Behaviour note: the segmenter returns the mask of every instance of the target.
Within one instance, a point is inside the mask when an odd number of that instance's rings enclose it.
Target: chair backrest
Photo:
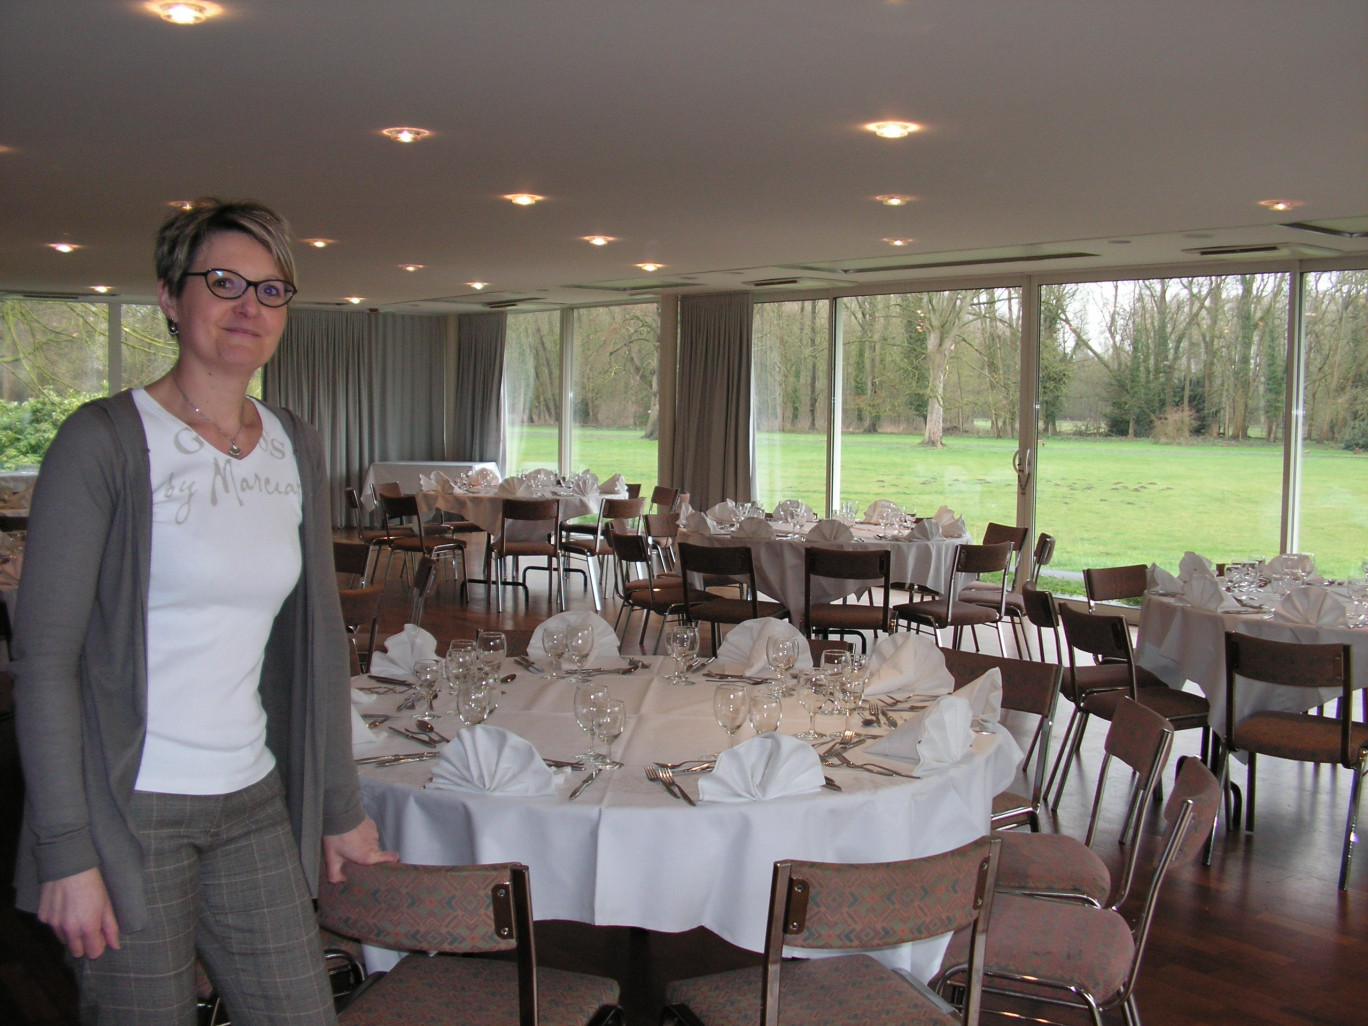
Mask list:
[[[351,487],[345,487],[344,492],[345,502],[350,515],[356,517],[356,526],[360,526],[363,519],[363,513],[361,506],[358,489]]]
[[[412,573],[411,581],[409,619],[405,622],[420,626],[427,597],[431,594],[436,582],[435,562],[430,556],[424,555],[419,560]]]
[[[528,869],[517,863],[476,866],[427,866],[388,863],[373,865],[348,864],[346,881],[336,884],[323,880],[319,885],[318,912],[320,924],[331,931],[371,944],[397,950],[417,952],[469,953],[516,952],[520,1025],[534,1026],[537,1021],[536,957]]]
[[[669,512],[673,510],[680,490],[664,485],[655,485],[650,498],[650,505],[659,513]]]
[[[684,594],[686,617],[693,619],[691,609],[693,604],[709,598],[704,588],[696,587],[690,580],[691,575],[708,576],[725,576],[740,580],[746,585],[752,606],[753,617],[758,618],[758,603],[751,548],[744,544],[724,545],[702,545],[680,541],[677,546],[685,582]]]
[[[344,624],[351,639],[352,651],[356,654],[359,672],[365,672],[368,668],[370,654],[374,652],[381,601],[385,590],[382,585],[338,589]],[[365,655],[364,659],[358,640],[364,634],[366,638]]]
[[[958,595],[962,574],[975,575],[1002,574],[994,585],[997,595],[996,605],[1000,616],[1004,610],[1008,573],[1014,549],[1010,541],[984,545],[962,544],[955,551],[955,557],[946,593],[952,602]]]
[[[622,499],[612,498],[604,500],[601,507],[601,519],[602,523],[635,521],[642,515],[645,505],[645,500],[639,496]]]
[[[647,536],[634,532],[621,531],[612,526],[608,532],[608,539],[617,562],[618,574],[618,596],[625,599],[627,592],[627,583],[632,580],[631,567],[642,566],[642,579],[647,580],[649,588],[654,589],[654,575],[651,552]]]
[[[638,482],[639,483],[628,483],[624,486],[628,497],[634,499],[639,497],[641,493],[642,484]]]
[[[507,538],[507,523],[512,522],[546,523],[546,542],[554,548],[554,539],[559,526],[559,504],[557,499],[535,499],[503,498],[501,505],[501,521],[498,542]]]
[[[1079,652],[1091,655],[1096,662],[1124,662],[1129,670],[1128,684],[1130,697],[1134,698],[1136,691],[1136,676],[1133,649],[1127,622],[1122,615],[1085,612],[1068,605],[1057,607],[1066,643],[1070,651],[1070,669],[1076,672],[1078,665],[1077,659]]]
[[[1226,719],[1225,740],[1228,745],[1235,734],[1237,707],[1236,702],[1237,680],[1242,678],[1292,687],[1313,688],[1338,688],[1341,692],[1338,713],[1341,724],[1342,747],[1340,764],[1350,769],[1358,764],[1357,752],[1353,744],[1352,681],[1352,650],[1349,644],[1318,644],[1275,641],[1228,630],[1225,635],[1226,669]]]
[[[1141,597],[1147,589],[1147,567],[1143,564],[1100,568],[1088,568],[1083,571],[1087,599],[1090,610],[1099,602]]]
[[[964,1021],[976,1021],[981,995],[984,944],[988,930],[1001,841],[985,836],[951,851],[919,859],[871,864],[836,864],[787,860],[774,863],[762,995],[762,1023],[773,1026],[780,1021],[779,995],[783,948],[844,949],[879,949],[969,928],[971,932]]]
[[[849,581],[878,582],[882,595],[883,622],[886,629],[889,622],[891,551],[885,548],[836,549],[811,545],[805,548],[805,567],[804,624],[811,624],[812,600],[812,578],[816,577]],[[871,589],[869,602],[873,605],[873,593]]]
[[[383,496],[398,497],[402,495],[402,488],[398,482],[385,482],[373,485],[373,487],[377,496]]]
[[[334,540],[333,545],[335,572],[342,574],[349,574],[355,579],[357,587],[364,587],[373,550],[370,546],[358,542],[338,541]]]

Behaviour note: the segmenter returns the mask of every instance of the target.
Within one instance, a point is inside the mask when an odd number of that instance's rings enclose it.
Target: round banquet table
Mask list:
[[[1181,688],[1186,680],[1194,682],[1210,702],[1209,724],[1218,731],[1226,730],[1225,631],[1236,631],[1282,642],[1351,644],[1354,689],[1368,688],[1368,628],[1329,628],[1292,624],[1271,619],[1256,611],[1220,612],[1192,607],[1184,599],[1147,594],[1143,601],[1136,645],[1136,662],[1172,686]],[[1242,680],[1237,689],[1236,723],[1261,710],[1300,712],[1339,698],[1339,689],[1307,689]],[[1277,602],[1277,596],[1259,593],[1258,600],[1271,608]]]
[[[644,763],[711,756],[726,741],[712,714],[713,685],[696,675],[698,686],[672,687],[650,668],[631,675],[603,675],[599,679],[628,706],[627,728],[612,750],[625,767],[604,774],[573,803],[566,796],[584,774],[562,771],[555,797],[534,798],[423,787],[431,779],[431,761],[361,769],[363,804],[378,825],[384,845],[417,864],[470,864],[518,861],[530,866],[535,917],[678,932],[702,926],[740,948],[763,951],[772,863],[783,858],[840,862],[879,862],[926,856],[955,848],[988,832],[992,797],[1011,783],[1023,754],[1006,729],[975,735],[972,751],[956,764],[915,780],[881,776],[840,766],[825,771],[842,789],[761,801],[683,803],[644,777]],[[572,684],[548,680],[509,663],[518,673],[489,722],[528,738],[545,758],[571,759],[585,748],[588,739],[572,718]],[[947,941],[935,938],[886,954],[886,959],[927,979],[937,970]],[[356,754],[423,751],[381,727],[378,744]],[[807,727],[808,716],[794,700],[786,698],[781,732],[795,733]],[[398,699],[384,696],[360,707],[365,711],[388,712]],[[460,724],[450,712],[436,723],[448,737]],[[697,798],[697,775],[676,777]],[[819,728],[838,729],[838,718],[818,717]],[[886,765],[908,772],[916,766],[889,760]],[[855,761],[874,761],[855,748]],[[743,727],[737,743],[752,734]]]

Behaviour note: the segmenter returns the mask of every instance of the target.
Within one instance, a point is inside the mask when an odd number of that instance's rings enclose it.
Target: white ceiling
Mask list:
[[[366,308],[460,310],[507,298],[578,304],[620,298],[656,281],[704,290],[777,277],[850,285],[946,275],[947,268],[871,271],[870,266],[956,263],[954,274],[1188,261],[1197,247],[1278,245],[1281,256],[1368,252],[1368,242],[1280,227],[1292,219],[1368,229],[1368,4],[1360,0],[610,0],[221,0],[225,15],[194,29],[161,23],[136,0],[0,0],[0,292],[91,294],[89,285],[110,284],[125,300],[152,296],[151,239],[171,200],[207,195],[260,198],[289,217],[298,236],[338,239],[328,250],[298,249],[302,304],[329,304],[364,295]],[[859,126],[885,117],[922,122],[926,130],[903,141],[882,141]],[[405,147],[377,134],[393,124],[430,128],[431,139]],[[499,197],[522,190],[548,197],[534,208],[517,208]],[[1304,204],[1288,214],[1268,211],[1258,201],[1288,198]],[[902,209],[873,202],[883,192],[917,197]],[[983,262],[1056,253],[1092,254],[1028,262]],[[64,257],[46,246],[63,238],[84,247]],[[594,248],[580,238],[596,232],[620,241]],[[651,276],[633,266],[649,259],[666,266]],[[916,240],[896,250],[885,237]],[[491,282],[483,295],[463,283]]]

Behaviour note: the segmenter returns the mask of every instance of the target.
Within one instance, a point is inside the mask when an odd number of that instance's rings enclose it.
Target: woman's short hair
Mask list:
[[[157,280],[166,286],[172,296],[179,296],[184,288],[185,276],[200,247],[210,236],[227,231],[241,232],[256,240],[272,255],[286,281],[295,281],[295,266],[289,243],[288,224],[271,209],[252,201],[226,202],[209,197],[199,199],[169,217],[158,232],[154,260]]]

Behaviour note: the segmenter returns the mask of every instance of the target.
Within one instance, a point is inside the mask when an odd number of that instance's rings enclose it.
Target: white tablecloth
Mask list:
[[[492,489],[466,493],[445,493],[433,491],[417,492],[417,499],[420,511],[424,514],[439,510],[461,516],[473,522],[489,534],[498,534],[503,497]],[[627,498],[626,492],[612,493],[595,492],[587,495],[546,492],[524,497],[530,499],[557,498],[559,505],[559,520],[563,522],[587,515],[597,515],[602,501],[611,498]]]
[[[566,774],[555,798],[513,798],[420,788],[430,777],[429,762],[362,770],[363,803],[380,828],[383,843],[411,863],[452,864],[521,861],[530,866],[536,917],[607,925],[631,925],[670,933],[704,926],[735,945],[759,952],[763,947],[772,862],[781,858],[869,863],[925,856],[954,848],[987,833],[993,795],[1011,783],[1023,753],[1008,733],[975,736],[973,752],[956,765],[920,780],[889,778],[843,768],[825,770],[843,789],[762,802],[703,803],[691,808],[645,778],[642,766],[652,760],[677,761],[715,753],[725,740],[712,715],[713,686],[674,687],[652,678],[650,672],[599,678],[628,708],[627,730],[612,751],[627,767],[605,774],[573,803],[564,799],[582,773]],[[490,722],[529,738],[544,757],[571,759],[588,743],[572,718],[572,685],[547,681],[509,664],[519,672]],[[933,940],[900,952],[899,962],[927,979],[938,967],[945,941]],[[793,700],[786,700],[781,731],[797,733],[809,718]],[[374,751],[421,749],[385,732],[386,747]],[[437,722],[444,734],[458,727],[454,715]],[[684,787],[697,796],[697,777],[683,776]],[[837,719],[821,717],[818,727],[837,728]],[[751,736],[746,726],[737,741]]]
[[[746,544],[752,549],[757,585],[760,591],[787,605],[796,622],[802,618],[805,584],[805,540],[801,535],[770,540],[738,539],[729,534],[703,535],[681,530],[679,540],[702,545],[725,545]],[[918,584],[944,592],[958,546],[967,542],[968,538],[921,541],[879,540],[876,527],[857,523],[853,529],[856,541],[845,543],[822,542],[821,547],[858,550],[872,548],[888,548],[891,554],[891,581]],[[848,595],[863,594],[868,582],[814,579],[813,602],[831,602]]]
[[[1350,643],[1353,647],[1353,687],[1368,687],[1368,629],[1328,628],[1290,625],[1255,614],[1223,613],[1194,608],[1181,599],[1145,595],[1135,651],[1138,664],[1176,688],[1191,680],[1202,690],[1211,705],[1210,724],[1218,730],[1225,730],[1225,632],[1231,630],[1278,641],[1305,643]],[[1237,724],[1256,711],[1273,710],[1300,712],[1338,698],[1337,689],[1303,689],[1241,680],[1237,686]],[[1277,598],[1263,595],[1263,599],[1270,607]]]
[[[369,467],[361,488],[360,497],[363,508],[370,511],[376,504],[372,496],[372,487],[387,483],[397,483],[405,495],[419,492],[419,475],[430,475],[438,471],[453,479],[461,473],[469,473],[478,469],[489,469],[499,473],[498,463],[485,461],[462,462],[430,461],[385,461],[374,463]]]

